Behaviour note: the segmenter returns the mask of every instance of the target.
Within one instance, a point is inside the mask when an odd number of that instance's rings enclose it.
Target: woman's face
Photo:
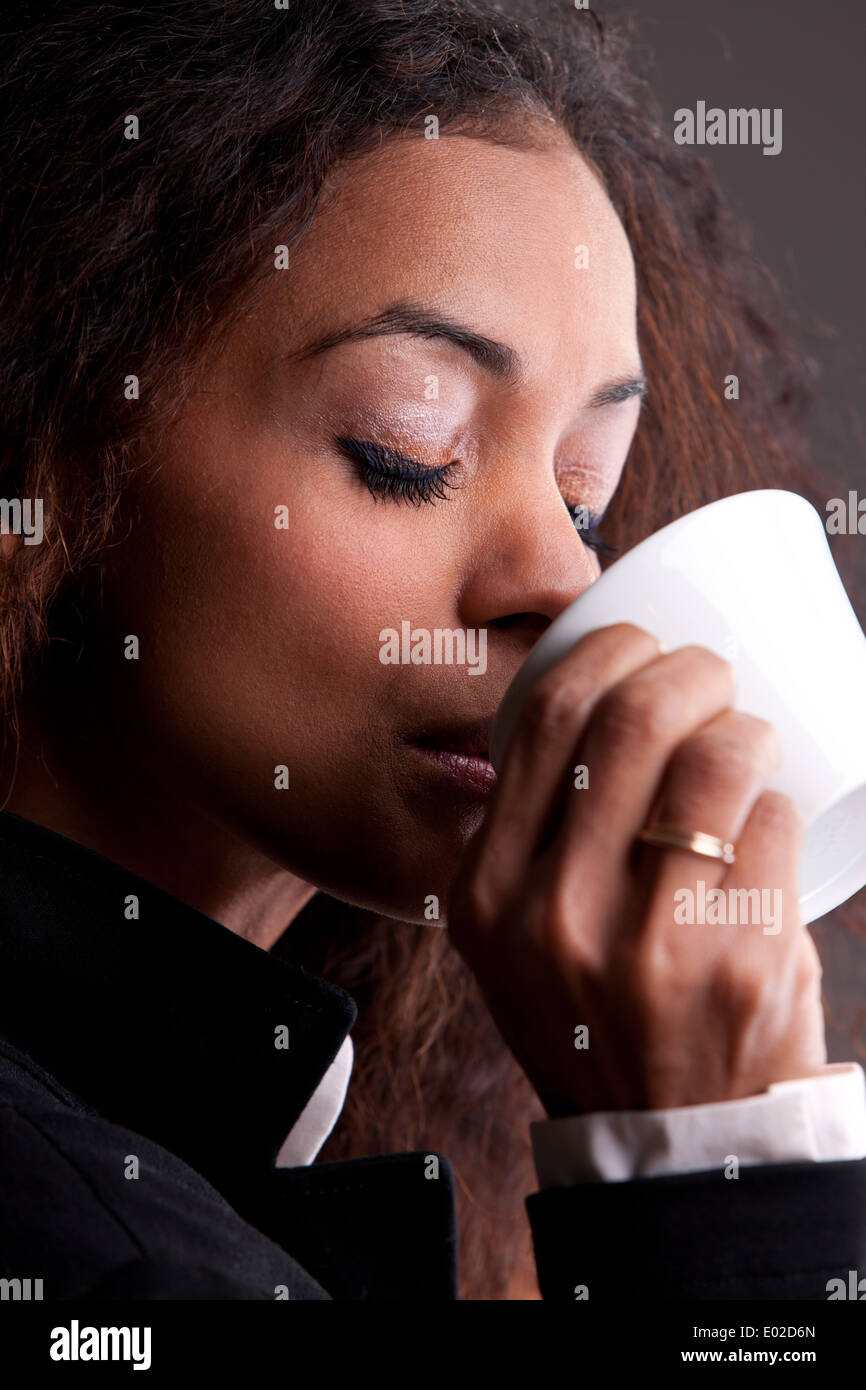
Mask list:
[[[599,572],[567,505],[600,515],[616,487],[637,422],[639,378],[634,267],[626,236],[601,186],[565,137],[534,153],[463,137],[396,139],[348,167],[286,270],[274,268],[266,296],[234,332],[160,450],[158,467],[144,470],[130,491],[105,574],[104,634],[116,679],[103,687],[106,710],[121,711],[129,748],[184,813],[217,821],[304,879],[344,899],[408,920],[423,920],[429,894],[443,899],[462,848],[481,816],[493,775],[482,761],[488,726],[510,678],[543,629]],[[118,661],[116,654],[131,633],[139,637],[140,659]],[[378,331],[360,329],[384,314]]]

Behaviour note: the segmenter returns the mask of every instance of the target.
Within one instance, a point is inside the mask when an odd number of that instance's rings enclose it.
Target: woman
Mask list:
[[[3,901],[4,1275],[44,1277],[46,1298],[456,1297],[452,1201],[460,1195],[462,1297],[533,1297],[526,1194],[543,1297],[615,1297],[625,1247],[661,1297],[824,1297],[825,1281],[865,1256],[854,1222],[866,1185],[862,1071],[826,1067],[818,955],[796,912],[797,812],[765,787],[778,756],[772,728],[732,709],[731,668],[700,647],[663,655],[653,634],[622,626],[591,635],[537,687],[497,785],[486,754],[490,722],[510,679],[540,633],[599,573],[600,556],[718,494],[797,480],[802,369],[780,334],[778,311],[700,164],[676,147],[597,19],[570,8],[539,29],[476,3],[289,4],[159,3],[122,11],[84,4],[6,24],[2,495],[44,502],[44,540],[3,536]],[[636,843],[652,816],[736,842],[738,876],[784,886],[785,931],[758,941],[676,935],[670,889],[710,873],[707,859]],[[466,633],[465,663],[389,659],[407,623],[409,634]],[[593,791],[568,797],[575,761],[591,765]],[[752,385],[733,409],[722,392],[732,369]],[[807,1134],[779,1124],[779,1104],[796,1106]],[[81,1182],[57,1196],[70,1166]]]

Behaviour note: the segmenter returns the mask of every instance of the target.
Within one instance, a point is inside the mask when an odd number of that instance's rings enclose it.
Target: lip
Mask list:
[[[489,742],[493,717],[472,723],[454,724],[409,735],[407,743],[411,750],[425,760],[427,766],[449,780],[453,785],[476,794],[489,794],[497,782],[497,775],[489,758]]]

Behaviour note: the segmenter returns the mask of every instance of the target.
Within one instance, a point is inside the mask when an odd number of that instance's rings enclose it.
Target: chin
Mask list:
[[[375,866],[372,876],[368,865],[363,876],[347,876],[336,882],[330,875],[328,882],[316,883],[321,890],[356,907],[399,921],[432,927],[444,926],[447,899],[459,859],[456,849],[452,849],[452,854],[446,862],[440,857],[425,856],[424,860],[397,864],[393,862]]]

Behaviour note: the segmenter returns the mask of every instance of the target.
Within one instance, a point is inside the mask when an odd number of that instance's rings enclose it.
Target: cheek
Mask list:
[[[380,631],[405,619],[437,626],[430,610],[445,606],[453,579],[448,570],[445,506],[433,512],[373,499],[341,468],[300,459],[286,468],[287,449],[217,450],[178,451],[133,501],[140,520],[115,566],[116,619],[126,632],[138,631],[154,698],[215,721],[257,723],[301,700],[327,699],[328,706],[358,706],[358,690],[381,684]]]

